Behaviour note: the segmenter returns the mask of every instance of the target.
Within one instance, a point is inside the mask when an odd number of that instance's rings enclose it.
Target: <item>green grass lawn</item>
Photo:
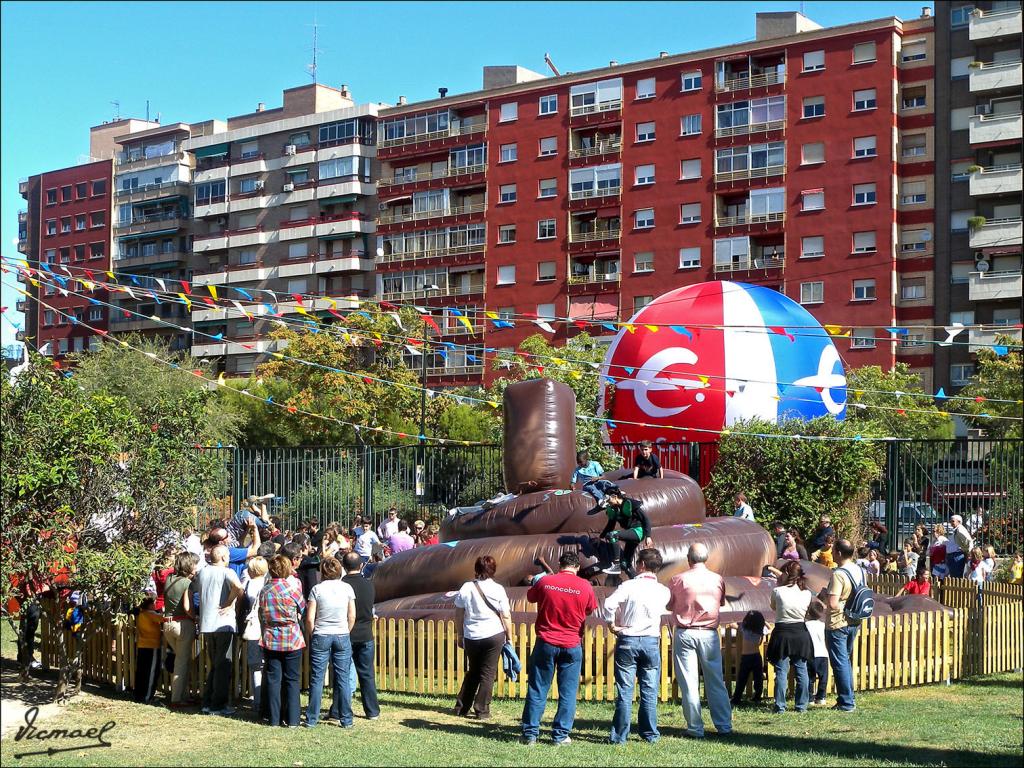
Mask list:
[[[550,719],[555,708],[549,704],[538,745],[531,748],[517,744],[521,701],[494,701],[492,721],[483,723],[449,715],[452,699],[400,694],[381,694],[382,717],[373,723],[361,718],[359,705],[354,730],[321,723],[315,730],[274,728],[255,723],[246,709],[233,719],[171,712],[162,707],[137,705],[102,689],[69,704],[64,711],[41,725],[47,728],[90,728],[117,721],[107,737],[113,746],[16,759],[16,755],[52,745],[71,746],[85,742],[14,742],[11,732],[0,745],[0,761],[5,765],[282,765],[291,766],[336,765],[356,766],[403,765],[457,766],[704,765],[802,766],[921,765],[1021,766],[1022,760],[1022,678],[1019,673],[994,676],[951,686],[937,686],[858,695],[858,712],[847,715],[826,710],[772,715],[765,710],[741,709],[734,714],[734,734],[725,738],[707,737],[702,743],[682,738],[682,716],[678,707],[663,704],[659,709],[662,738],[655,746],[640,742],[634,733],[628,746],[614,747],[606,743],[613,705],[588,703],[579,705],[572,746],[557,749],[550,745]]]

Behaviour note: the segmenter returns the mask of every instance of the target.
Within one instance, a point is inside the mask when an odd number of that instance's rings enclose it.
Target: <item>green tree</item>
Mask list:
[[[884,371],[878,366],[865,366],[847,371],[848,404],[846,414],[846,421],[863,436],[884,437],[889,436],[911,439],[948,439],[953,437],[953,420],[935,404],[931,393],[924,391],[919,378],[905,363],[898,363],[889,371]]]
[[[577,415],[596,418],[598,407],[599,379],[595,369],[604,361],[606,348],[587,333],[581,333],[569,339],[564,346],[555,347],[540,334],[535,334],[524,340],[519,347],[524,356],[503,355],[495,362],[495,370],[504,371],[503,375],[492,384],[489,390],[493,399],[500,401],[506,387],[512,382],[543,377],[567,384],[575,392]],[[578,450],[589,450],[591,458],[598,460],[606,470],[617,468],[622,463],[617,454],[605,448],[600,422],[590,418],[581,418],[576,421]]]
[[[808,535],[814,530],[820,514],[829,514],[841,536],[857,536],[872,481],[881,476],[885,452],[882,445],[868,440],[830,440],[796,439],[817,436],[853,438],[859,432],[852,424],[829,417],[823,417],[808,421],[790,419],[778,424],[761,420],[738,422],[720,439],[718,460],[705,491],[709,509],[728,515],[732,509],[732,497],[738,492],[745,492],[759,522],[766,525],[773,520],[780,520]],[[766,436],[752,436],[740,432]]]
[[[215,474],[216,460],[210,452],[195,451],[194,444],[202,441],[207,393],[193,390],[172,402],[158,401],[143,413],[122,396],[86,391],[76,379],[56,373],[48,359],[35,356],[15,382],[0,377],[0,422],[5,438],[3,471],[0,475],[0,560],[5,578],[0,579],[0,601],[6,614],[11,597],[37,601],[53,623],[59,624],[68,606],[58,587],[85,592],[91,606],[78,642],[57,632],[60,661],[59,689],[75,691],[81,675],[81,654],[97,615],[120,611],[138,600],[157,552],[194,519],[195,509],[211,501],[210,479]],[[28,580],[51,587],[47,600],[21,591]]]
[[[973,414],[968,419],[972,426],[984,430],[992,438],[1021,438],[1024,394],[1024,373],[1020,340],[1006,335],[998,335],[995,343],[1006,347],[1006,354],[1001,355],[992,348],[980,349],[977,353],[977,371],[972,382],[961,390],[960,396],[976,399],[969,401],[957,401],[956,410]],[[1017,420],[994,418],[990,416],[1010,417]],[[993,400],[1011,401],[1000,403]]]

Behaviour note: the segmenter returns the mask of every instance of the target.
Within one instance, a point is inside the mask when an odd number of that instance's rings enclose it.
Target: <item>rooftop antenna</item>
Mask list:
[[[312,62],[306,68],[312,79],[314,84],[318,82],[317,78],[318,62],[318,53],[321,52],[317,47],[318,35],[318,24],[315,15],[312,26],[313,30],[312,49]]]
[[[109,103],[114,107],[115,115],[114,120],[116,121],[120,120],[120,104],[119,100],[113,100]]]
[[[148,98],[146,101],[146,122],[150,122],[150,101]]]
[[[553,72],[556,76],[560,76],[561,73],[559,71],[556,67],[548,53],[545,53],[544,60],[547,65]]]

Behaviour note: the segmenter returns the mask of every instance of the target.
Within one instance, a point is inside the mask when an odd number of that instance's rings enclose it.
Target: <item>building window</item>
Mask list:
[[[498,227],[498,244],[504,244],[512,243],[516,242],[516,225],[502,225]]]
[[[56,188],[46,189],[46,205],[56,205],[58,201],[58,192]]]
[[[103,318],[103,307],[92,306],[89,310],[88,320],[93,321],[101,321]]]
[[[59,262],[65,264],[70,262],[70,247],[63,247],[59,249]]]
[[[642,252],[634,254],[634,273],[652,272],[654,269],[654,256],[653,252]]]
[[[874,157],[877,155],[876,136],[867,136],[865,137],[858,137],[854,139],[853,148],[853,157],[858,158]]]
[[[856,64],[872,62],[876,60],[876,45],[874,41],[855,44],[853,51],[853,63]]]
[[[86,214],[77,214],[75,217],[75,230],[80,231],[85,230],[87,226],[87,218]]]
[[[247,141],[241,143],[239,147],[240,159],[252,159],[258,157],[259,153],[258,141]]]
[[[90,258],[93,259],[104,258],[104,243],[100,242],[95,243],[90,243]]]
[[[802,145],[801,150],[801,163],[805,165],[823,163],[825,160],[825,146],[823,142],[817,142]]]
[[[649,295],[637,296],[633,298],[633,313],[638,312],[653,301],[653,296]]]
[[[86,257],[86,247],[84,244],[74,245],[74,261],[84,261]]]
[[[825,59],[824,50],[816,50],[803,53],[802,70],[806,72],[825,70]]]
[[[105,211],[95,211],[90,214],[90,226],[95,228],[105,226]]]
[[[511,162],[517,160],[517,144],[512,143],[510,144],[505,144],[500,146],[500,162]]]
[[[954,325],[958,324],[967,326],[974,325],[975,321],[975,314],[973,310],[965,310],[959,311],[950,312],[949,316],[950,324]]]
[[[556,262],[552,261],[538,262],[538,272],[537,281],[552,281],[556,279]]]
[[[43,324],[47,326],[52,326],[54,323],[54,310],[44,310],[43,316],[44,318]]]
[[[653,141],[655,138],[655,122],[643,122],[636,124],[636,142],[642,142]]]
[[[555,320],[555,304],[551,303],[546,303],[537,305],[536,313],[538,318],[544,320]]]
[[[541,157],[557,155],[557,137],[546,137],[539,140],[539,153]]]
[[[873,279],[861,279],[853,281],[853,295],[852,297],[854,301],[867,301],[876,299],[876,281]]]
[[[875,109],[877,105],[876,89],[867,89],[854,91],[854,111],[862,111]]]
[[[824,256],[824,236],[808,236],[801,239],[801,258],[819,258]]]
[[[825,205],[824,190],[806,190],[801,193],[801,210],[806,211],[811,211],[824,209]]]
[[[700,113],[699,114],[687,115],[681,118],[681,135],[685,136],[700,135],[702,128],[702,122]]]
[[[545,219],[538,221],[537,228],[537,239],[552,239],[556,237],[556,220],[552,218],[553,219]]]
[[[61,233],[65,234],[72,232],[71,217],[62,217],[60,221],[61,225]]]
[[[254,177],[252,178],[245,178],[240,180],[239,185],[239,193],[244,194],[253,193],[262,187],[259,179]]]
[[[51,236],[57,234],[57,223],[56,219],[50,219],[46,221],[46,234]]]
[[[346,156],[318,162],[318,176],[320,180],[358,176],[358,168],[359,158],[355,156]],[[298,179],[291,179],[293,182],[298,183]]]
[[[853,205],[868,205],[876,203],[876,184],[871,183],[854,185],[853,190]]]
[[[900,284],[900,298],[907,301],[916,300],[921,300],[926,298],[926,282],[924,278],[904,278]]]
[[[814,96],[812,97],[807,97],[803,99],[803,118],[815,118],[824,116],[825,112],[825,101],[824,96]]]
[[[874,329],[868,328],[855,328],[852,333],[851,344],[851,348],[856,349],[866,349],[875,348],[876,344],[876,340],[874,336]]]
[[[695,159],[681,160],[681,168],[680,179],[685,180],[701,179],[702,168],[701,170],[701,159]]]
[[[655,97],[656,93],[656,82],[655,78],[645,78],[637,81],[636,88],[636,99],[646,99]]]
[[[679,249],[679,269],[688,269],[699,268],[701,265],[701,255],[699,247],[688,247]]]
[[[303,259],[308,257],[308,244],[305,242],[300,242],[298,243],[290,243],[288,246],[288,259]]]
[[[515,315],[515,309],[513,305],[509,307],[500,307],[497,309],[498,319],[509,321],[513,320]]]
[[[905,158],[923,156],[927,154],[926,138],[926,134],[910,134],[902,136],[901,147],[901,156]]]
[[[557,113],[558,96],[554,94],[541,96],[539,99],[539,115],[546,115]]]
[[[500,199],[500,203],[512,203],[516,202],[517,196],[517,188],[515,184],[511,184],[507,185],[502,185],[499,187]]]
[[[557,179],[541,179],[539,182],[539,191],[538,196],[541,198],[549,198],[557,196]]]
[[[88,186],[87,182],[81,182],[75,184],[75,191],[76,199],[83,199],[88,197]]]
[[[900,234],[900,250],[904,253],[922,252],[927,250],[927,244],[931,239],[931,234],[929,230],[925,229],[917,230],[903,230]]]
[[[961,364],[951,364],[950,369],[950,374],[951,384],[955,386],[964,386],[970,384],[975,372],[975,367],[973,363],[963,363]]]
[[[950,220],[951,232],[966,232],[969,228],[969,219],[975,215],[974,209],[961,209],[952,211],[950,215]]]
[[[254,248],[246,248],[239,251],[239,264],[246,265],[256,264],[258,260],[257,250]]]
[[[918,86],[920,87],[906,88],[902,91],[901,109],[905,110],[919,108],[926,106],[926,96],[927,92],[925,86]]]
[[[92,196],[98,196],[106,194],[107,184],[106,179],[100,179],[92,181]]]
[[[508,122],[517,120],[518,116],[518,102],[512,102],[510,103],[505,103],[500,105],[500,109],[499,122]]]
[[[497,272],[497,285],[506,285],[515,284],[516,280],[516,265],[505,265],[503,266],[499,266]]]
[[[307,289],[307,281],[304,277],[300,279],[295,279],[287,281],[287,292],[290,294],[297,294],[302,295],[306,293]]]
[[[635,167],[635,183],[638,185],[642,185],[653,184],[655,181],[655,165],[651,164],[644,165],[640,165]]]
[[[950,11],[950,23],[951,27],[958,27],[967,26],[975,7],[971,5],[952,8]]]
[[[68,345],[68,339],[67,337],[59,339],[58,352],[60,355],[64,355],[68,353],[69,346]],[[61,324],[66,324],[65,322]]]
[[[691,203],[680,205],[680,224],[692,224],[701,222],[701,207],[700,203]]]
[[[900,197],[900,203],[903,205],[913,205],[926,203],[927,199],[926,182],[922,181],[903,181]]]
[[[61,186],[61,202],[69,202],[73,200],[73,188],[71,185]]]
[[[702,76],[700,71],[681,74],[681,90],[684,92],[701,90],[702,86]]]
[[[817,304],[823,302],[824,286],[824,282],[820,281],[800,283],[800,304]]]
[[[654,210],[649,208],[635,211],[634,216],[634,227],[637,229],[645,229],[654,227]]]
[[[307,130],[303,132],[294,133],[289,136],[288,144],[295,146],[297,148],[309,146],[311,142],[310,134]]]
[[[853,253],[871,253],[877,251],[876,236],[876,231],[867,231],[863,232],[855,232],[853,235]]]
[[[901,54],[901,61],[906,63],[925,60],[927,57],[927,47],[924,41],[907,43],[902,47]]]

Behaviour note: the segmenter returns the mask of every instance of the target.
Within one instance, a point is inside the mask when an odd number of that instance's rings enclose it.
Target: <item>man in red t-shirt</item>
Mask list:
[[[528,670],[528,691],[522,717],[522,734],[520,742],[525,745],[535,745],[539,732],[539,726],[556,668],[558,673],[558,705],[553,724],[553,739],[556,747],[571,744],[569,734],[574,722],[582,659],[581,638],[586,617],[598,608],[591,584],[577,575],[580,565],[576,552],[566,552],[559,559],[559,572],[542,577],[528,591],[527,600],[538,604],[536,627],[537,641],[530,655]]]

